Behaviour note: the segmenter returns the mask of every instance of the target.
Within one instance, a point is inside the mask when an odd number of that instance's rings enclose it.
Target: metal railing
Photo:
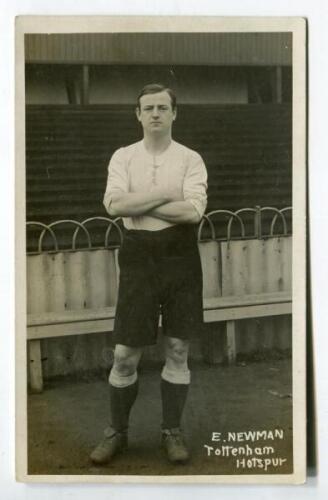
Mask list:
[[[219,239],[224,239],[228,241],[232,239],[236,239],[236,237],[232,237],[232,227],[234,222],[238,222],[240,232],[237,239],[252,238],[260,239],[268,237],[281,236],[287,236],[291,234],[288,230],[288,226],[285,214],[288,212],[292,213],[292,207],[290,206],[280,209],[268,206],[264,207],[257,206],[255,207],[247,207],[234,211],[222,209],[212,211],[204,215],[199,225],[198,232],[198,241],[203,241],[202,237],[202,233],[205,225],[208,224],[211,237],[205,239],[218,239],[216,232],[216,225],[213,220],[222,217],[227,221],[226,232],[226,236]],[[263,212],[271,212],[273,215],[270,225],[270,229],[269,233],[263,233],[262,216]],[[247,213],[253,214],[253,231],[246,236],[245,222],[242,216]],[[279,219],[281,220],[283,232],[275,233],[275,228]]]
[[[199,242],[211,240],[224,240],[229,241],[233,239],[257,238],[258,239],[280,236],[287,236],[292,233],[288,229],[288,222],[286,218],[287,213],[292,214],[292,207],[288,206],[281,209],[267,206],[265,207],[255,206],[257,207],[247,207],[234,211],[221,209],[212,211],[204,215],[198,227],[197,237]],[[95,222],[103,222],[105,226],[103,237],[103,244],[100,248],[108,248],[119,247],[123,242],[122,218],[111,219],[107,217],[100,216],[96,216],[85,219],[81,222],[71,219],[66,219],[55,221],[49,224],[45,224],[37,221],[29,221],[26,223],[27,229],[34,227],[40,228],[40,233],[37,240],[37,250],[28,253],[41,253],[48,250],[44,250],[44,241],[46,237],[50,238],[52,245],[51,251],[56,252],[61,251],[56,231],[66,225],[74,226],[71,237],[71,244],[65,250],[74,251],[78,249],[85,249],[89,250],[99,248],[99,244],[95,248],[92,241],[92,234],[88,228]],[[264,233],[263,228],[263,213],[272,213],[272,218],[270,222],[266,221],[266,225],[270,227],[269,232]],[[225,237],[219,237],[217,233],[217,227],[219,223],[226,223]],[[82,248],[77,248],[77,240],[81,232],[84,236],[86,243]],[[110,241],[110,237],[115,229],[118,238],[112,244]],[[232,236],[232,229],[234,224],[238,226],[239,230],[237,235]],[[246,236],[246,223],[249,227],[250,221],[252,224],[252,230]],[[277,222],[280,220],[282,232],[276,232]],[[244,217],[247,213],[253,216],[245,222]],[[207,232],[206,237],[202,237],[204,232]]]

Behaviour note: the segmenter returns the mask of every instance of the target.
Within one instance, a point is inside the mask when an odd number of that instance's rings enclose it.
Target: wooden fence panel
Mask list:
[[[63,252],[34,255],[27,255],[27,313],[58,311],[69,309],[95,308],[116,305],[119,273],[117,262],[117,250],[99,249],[89,251]],[[211,241],[199,243],[204,283],[204,297],[211,297],[286,290],[291,290],[291,259],[292,237],[282,237],[258,240],[245,240],[225,242]],[[84,335],[59,339],[42,339],[42,353],[44,374],[44,378],[107,366],[109,362],[107,354],[111,352],[111,336],[95,334],[91,336]],[[237,352],[242,353],[272,348],[287,349],[291,342],[291,317],[282,316],[238,321],[236,327]],[[206,325],[204,338],[208,345],[198,346],[208,353],[208,360],[212,362],[221,362],[226,349],[223,323]]]
[[[204,298],[221,296],[222,292],[221,288],[220,271],[220,244],[216,241],[210,241],[206,242],[199,242],[199,249],[201,260],[203,275],[203,294]]]
[[[72,310],[110,306],[115,305],[117,297],[117,271],[115,250],[100,249],[102,250],[49,253],[27,256],[27,313]],[[91,336],[83,335],[58,339],[45,339],[41,340],[43,373],[45,378],[58,375],[66,375],[95,369],[108,364],[108,357],[106,353],[110,353],[110,338],[96,334]],[[40,349],[40,342],[33,342],[32,349]],[[32,355],[29,362],[33,362]]]
[[[48,285],[45,278],[49,275],[48,271],[49,257],[45,254],[41,254],[37,255],[32,255],[27,257],[27,313],[35,313],[48,311],[48,295],[47,291]]]
[[[68,296],[67,298],[66,281],[66,268],[67,270],[66,261],[66,256],[62,253],[55,254],[49,255],[49,269],[47,277],[49,278],[49,281],[47,289],[47,293],[49,296],[49,303],[48,311],[60,311],[65,310],[65,305],[67,302]]]
[[[266,266],[268,278],[267,283],[268,291],[272,291],[291,290],[292,285],[291,281],[292,275],[292,260],[291,256],[292,246],[292,240],[290,236],[289,238],[273,238],[265,241],[266,245],[267,261],[269,265]]]
[[[116,305],[118,286],[118,275],[115,260],[115,251],[101,249],[88,252],[88,270],[86,274],[86,277],[88,285],[88,293],[87,308],[93,308],[111,306]]]
[[[87,308],[88,284],[87,274],[91,273],[87,265],[87,253],[84,251],[79,251],[77,252],[69,252],[65,254],[65,282],[64,286],[67,297],[66,304],[66,308],[69,310],[77,310]]]
[[[221,242],[222,272],[222,295],[242,295],[246,293],[258,293],[263,292],[291,290],[291,283],[292,271],[291,267],[292,257],[292,236],[265,239],[239,240],[227,242]],[[237,352],[249,352],[272,348],[285,349],[291,347],[291,319],[285,315],[273,318],[259,318],[239,321],[236,326]]]

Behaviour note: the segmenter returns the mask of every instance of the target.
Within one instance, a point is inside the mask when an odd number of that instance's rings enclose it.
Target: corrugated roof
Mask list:
[[[26,34],[25,39],[25,55],[27,63],[42,63],[129,64],[139,64],[228,65],[292,65],[292,33],[286,33],[81,33],[79,34]]]

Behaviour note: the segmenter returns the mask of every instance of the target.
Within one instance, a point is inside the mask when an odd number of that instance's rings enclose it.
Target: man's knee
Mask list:
[[[178,367],[183,366],[187,363],[189,343],[188,341],[176,338],[167,337],[166,344],[166,359]]]
[[[168,337],[166,340],[166,361],[161,374],[162,378],[166,381],[173,384],[190,384],[190,372],[188,368],[187,360],[188,356],[188,349],[189,345],[188,341],[185,341],[180,339]]]
[[[141,353],[140,348],[135,348],[121,345],[117,345],[114,352],[114,361],[113,368],[116,373],[121,376],[129,376],[134,374],[137,368],[140,359]]]

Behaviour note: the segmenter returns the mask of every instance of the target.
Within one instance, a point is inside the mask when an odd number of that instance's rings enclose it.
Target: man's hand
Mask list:
[[[170,202],[180,196],[180,195],[175,192],[171,192],[169,193],[162,190],[155,190],[150,192],[140,193],[132,193],[116,192],[112,194],[106,208],[110,216],[115,217],[130,217],[142,215],[159,206]]]
[[[126,217],[142,215],[146,214],[151,210],[164,204],[174,202],[183,201],[183,194],[181,190],[176,190],[166,191],[162,189],[155,189],[151,191],[143,193],[127,193],[119,192],[111,194],[111,200],[109,204],[106,208],[109,214],[114,217]]]
[[[147,215],[169,222],[179,224],[197,224],[201,218],[196,209],[189,201],[174,201],[162,205],[155,208],[149,211]]]

